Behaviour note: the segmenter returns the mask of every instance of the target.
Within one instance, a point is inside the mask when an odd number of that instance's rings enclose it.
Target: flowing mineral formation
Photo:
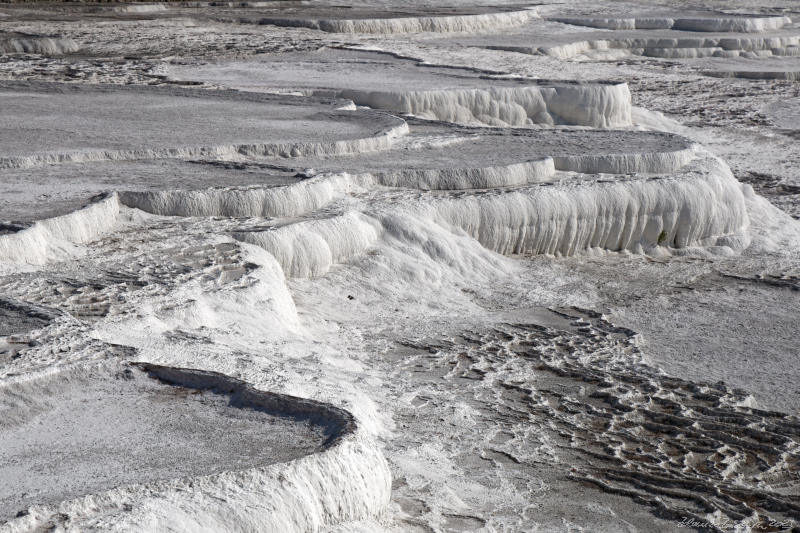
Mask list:
[[[385,54],[353,50],[322,49],[310,54],[293,54],[286,56],[268,56],[246,62],[220,62],[212,64],[170,66],[166,72],[175,81],[200,79],[219,85],[251,91],[290,92],[318,96],[332,96],[351,100],[357,105],[411,114],[424,118],[469,124],[498,126],[571,125],[611,128],[631,125],[630,95],[626,83],[600,81],[583,83],[487,77],[487,73],[468,69],[443,68]],[[421,80],[426,81],[424,90],[419,85]]]
[[[796,6],[713,5],[702,7],[588,4],[503,5],[395,3],[178,2],[98,4],[0,3],[0,479],[0,532],[55,531],[674,531],[688,525],[707,532],[797,529],[800,422],[795,379],[800,277],[800,162],[796,149],[800,96],[794,78],[799,37]]]

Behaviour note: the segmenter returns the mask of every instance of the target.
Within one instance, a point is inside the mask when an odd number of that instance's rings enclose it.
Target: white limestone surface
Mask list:
[[[5,121],[0,126],[0,168],[13,168],[70,162],[145,159],[252,154],[290,157],[304,154],[349,153],[389,148],[394,138],[407,132],[404,120],[378,112],[337,110],[348,103],[339,100],[315,101],[286,96],[243,95],[232,92],[217,94],[177,89],[152,89],[42,84],[6,83],[0,89]],[[61,114],[59,129],[51,129],[51,115]]]
[[[354,50],[321,49],[312,53],[261,57],[255,60],[218,62],[206,64],[170,65],[165,68],[166,75],[175,80],[187,80],[252,91],[291,92],[317,96],[333,96],[351,100],[358,105],[415,115],[424,118],[471,124],[499,126],[554,125],[575,125],[608,128],[630,126],[630,94],[625,83],[600,81],[579,83],[572,82],[490,77],[470,69],[442,68],[380,53]]]

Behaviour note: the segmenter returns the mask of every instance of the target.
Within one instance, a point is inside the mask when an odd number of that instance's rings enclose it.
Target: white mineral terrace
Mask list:
[[[702,69],[703,73],[710,76],[726,78],[737,78],[757,80],[767,80],[771,79],[793,81],[800,80],[800,55],[790,57],[781,57],[750,59],[736,59],[725,61],[699,61],[692,66]]]
[[[538,16],[534,8],[495,10],[469,6],[439,9],[420,6],[410,11],[387,8],[383,13],[367,5],[344,11],[323,4],[319,6],[301,6],[288,10],[273,8],[264,12],[258,9],[247,10],[240,14],[214,17],[220,20],[284,27],[303,27],[332,33],[369,34],[400,34],[424,32],[446,33],[457,32],[474,32],[498,30],[519,26]]]
[[[246,62],[219,62],[210,64],[169,66],[166,72],[172,78],[178,80],[200,80],[217,85],[250,91],[293,92],[310,95],[326,95],[349,99],[358,105],[411,114],[425,118],[472,124],[484,124],[493,126],[572,125],[599,127],[622,127],[631,125],[630,95],[626,84],[615,82],[590,82],[582,83],[489,77],[483,72],[466,69],[442,68],[384,54],[352,50],[323,49],[312,53],[263,56]]]
[[[534,55],[543,54],[561,59],[590,58],[610,60],[633,56],[673,59],[689,59],[701,57],[735,58],[788,57],[799,55],[800,30],[790,17],[777,17],[713,16],[706,14],[698,17],[682,18],[619,18],[547,17],[547,22],[534,21],[500,34],[492,33],[440,37],[437,41]]]
[[[66,38],[35,35],[12,32],[0,32],[0,53],[6,54],[25,53],[30,53],[48,55],[62,55],[66,53],[75,52],[79,50],[78,46],[73,40]]]
[[[196,91],[175,90],[143,92],[137,88],[83,87],[64,85],[29,85],[13,83],[0,87],[5,119],[0,131],[2,147],[0,169],[70,162],[188,157],[207,155],[251,154],[289,156],[318,153],[344,153],[385,149],[393,138],[406,132],[405,121],[388,115],[368,111],[354,112],[341,110],[349,102],[338,100],[316,101],[298,98],[245,95],[234,93],[213,94]],[[51,114],[57,111],[62,114],[60,129],[47,128]]]
[[[164,491],[175,493],[185,489],[185,481],[168,482],[200,470],[222,479],[227,471],[237,470],[241,479],[267,477],[275,464],[315,463],[321,481],[341,474],[324,471],[334,463],[309,457],[314,454],[333,456],[346,454],[356,426],[348,413],[316,402],[258,391],[223,375],[147,365],[121,365],[109,363],[71,368],[7,382],[0,391],[4,413],[2,424],[5,437],[0,452],[5,460],[1,470],[5,481],[0,498],[5,513],[36,504],[40,506],[18,525],[31,528],[49,512],[42,504],[55,507],[64,500],[74,500],[61,507],[79,509],[88,503],[75,497],[100,492],[104,495],[91,503],[115,512],[123,505],[113,487],[160,482]],[[389,474],[381,458],[360,473],[376,492],[385,494]],[[306,506],[308,502],[293,499],[291,494],[280,495],[279,487],[270,487],[276,512],[283,505]],[[326,493],[346,493],[345,487],[321,486],[319,497]],[[264,521],[264,527],[303,527],[302,521],[293,524]],[[364,501],[337,501],[337,505],[364,506]],[[250,488],[254,493],[268,494],[264,486]],[[76,470],[86,473],[81,479],[74,479]],[[362,493],[353,490],[349,496],[359,498]],[[321,519],[308,516],[308,522]]]
[[[797,83],[800,9],[789,0],[673,2],[489,3],[229,1],[156,2],[0,2],[0,533],[35,532],[561,532],[786,531],[800,528],[800,407],[797,324],[800,319],[800,87]]]
[[[797,56],[800,52],[800,30],[790,29],[761,34],[713,33],[683,31],[645,30],[594,32],[583,32],[545,38],[537,34],[522,32],[505,36],[501,39],[489,37],[468,39],[469,44],[483,45],[492,49],[512,51],[528,54],[542,54],[562,59],[583,58],[587,57],[608,58],[630,56],[677,59],[688,59],[713,56],[723,58],[736,57],[751,58],[777,56]]]
[[[792,24],[792,18],[784,16],[741,16],[681,13],[663,14],[646,14],[638,15],[629,13],[624,15],[596,17],[549,17],[550,20],[567,24],[614,30],[651,30],[662,29],[698,32],[726,32],[759,33],[782,28],[787,25]]]

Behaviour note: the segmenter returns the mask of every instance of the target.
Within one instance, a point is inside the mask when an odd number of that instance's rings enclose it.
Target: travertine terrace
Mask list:
[[[800,146],[800,8],[792,1],[544,2],[298,2],[292,1],[0,2],[0,532],[55,531],[386,532],[537,531],[788,531],[800,528]]]

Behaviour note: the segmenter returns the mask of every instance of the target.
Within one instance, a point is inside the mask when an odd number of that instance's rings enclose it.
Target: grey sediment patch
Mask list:
[[[783,98],[765,106],[762,110],[776,126],[780,130],[787,133],[800,131],[800,97]]]
[[[797,528],[797,448],[800,437],[800,421],[797,416],[747,407],[747,392],[719,384],[668,376],[644,362],[635,331],[614,325],[596,311],[574,308],[553,308],[567,325],[502,324],[489,331],[466,332],[461,338],[408,344],[420,354],[397,373],[407,372],[412,383],[445,382],[449,402],[467,404],[475,410],[470,424],[453,429],[456,439],[467,434],[508,433],[508,438],[481,441],[465,454],[488,458],[509,468],[485,469],[461,467],[470,480],[501,476],[542,505],[535,520],[553,520],[552,531],[564,513],[563,502],[553,497],[554,492],[570,499],[590,486],[591,502],[610,506],[615,513],[596,513],[594,528],[603,532],[617,529],[600,525],[611,516],[624,518],[628,527],[644,531],[677,531],[679,521],[691,518],[700,523],[731,524],[730,529],[711,525],[705,531],[740,529],[768,530],[770,521],[783,522]],[[434,421],[446,411],[435,399],[405,411],[405,421],[418,427],[419,440],[438,430]],[[544,479],[549,489],[547,498],[533,494],[529,479]],[[660,521],[646,523],[638,512],[648,508]],[[396,498],[411,492],[407,487],[398,487]],[[520,438],[518,424],[528,429]],[[575,513],[586,512],[577,501]],[[547,459],[542,459],[541,448],[547,448]]]
[[[735,78],[757,80],[775,80],[800,81],[800,71],[787,71],[765,70],[710,70],[702,72],[706,75],[719,78]]]
[[[0,298],[0,337],[21,334],[44,326],[51,322],[59,313],[53,310],[37,305],[6,298]]]
[[[407,132],[404,120],[382,112],[367,110],[343,110],[351,103],[338,99],[270,95],[224,91],[216,92],[173,88],[151,88],[108,86],[86,86],[33,82],[2,82],[0,86],[0,98],[4,111],[4,122],[0,132],[0,168],[15,168],[67,162],[218,156],[239,154],[290,157],[306,154],[353,153],[387,148],[395,138]],[[51,115],[60,117],[58,128],[52,128]]]
[[[0,519],[8,519],[31,505],[48,505],[121,486],[218,473],[282,463],[330,448],[357,426],[348,412],[316,401],[258,391],[246,383],[218,373],[145,364],[124,365],[103,363],[74,367],[1,385],[0,400],[4,415],[0,423],[4,436],[0,446],[2,480],[7,481],[0,488]]]
[[[34,343],[28,333],[34,330],[45,327],[53,321],[60,313],[56,310],[28,302],[7,298],[0,297],[0,364],[16,357],[20,352]]]

